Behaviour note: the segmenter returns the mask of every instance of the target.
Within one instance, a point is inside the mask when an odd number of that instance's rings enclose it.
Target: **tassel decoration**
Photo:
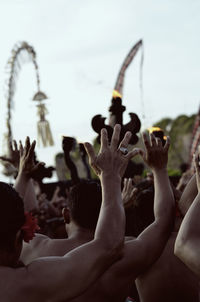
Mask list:
[[[38,109],[38,114],[40,119],[38,123],[37,122],[38,138],[38,142],[39,146],[41,141],[44,147],[55,145],[54,144],[54,143],[51,131],[49,122],[46,120],[45,115],[48,113],[46,108],[45,105],[46,104],[41,103],[37,105]]]

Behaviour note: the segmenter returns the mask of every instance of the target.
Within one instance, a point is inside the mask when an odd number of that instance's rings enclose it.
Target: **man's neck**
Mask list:
[[[93,240],[94,236],[94,231],[92,230],[87,229],[83,228],[80,227],[75,224],[71,224],[67,231],[68,235],[68,239],[76,239],[78,241],[83,242],[87,242]]]

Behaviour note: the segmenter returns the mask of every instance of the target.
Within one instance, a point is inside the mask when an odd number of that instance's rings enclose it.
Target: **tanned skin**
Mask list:
[[[196,183],[198,192],[194,201],[187,213],[180,228],[176,241],[175,246],[175,255],[180,258],[180,260],[184,263],[195,273],[198,278],[200,278],[200,259],[199,255],[200,247],[200,208],[200,173],[199,158],[199,154],[196,154],[194,157],[196,173]]]
[[[162,252],[172,230],[174,218],[174,199],[167,173],[167,165],[169,142],[169,138],[163,148],[160,140],[151,135],[150,142],[145,134],[144,136],[145,152],[140,149],[138,151],[145,161],[151,168],[153,172],[155,181],[155,202],[154,207],[155,221],[136,239],[131,240],[125,243],[123,258],[111,266],[85,293],[71,301],[77,302],[94,301],[105,302],[113,300],[119,302],[124,302],[129,293],[134,280],[151,266],[158,258]],[[92,240],[93,236],[93,232],[81,228],[71,219],[70,223],[66,225],[69,238],[61,240],[53,240],[41,235],[36,237],[29,246],[26,245],[22,254],[22,259],[27,263],[40,256],[57,254],[61,255],[65,249],[71,250],[87,241]],[[65,219],[70,216],[65,209]]]
[[[101,148],[98,155],[95,154],[91,145],[87,142],[85,145],[90,158],[90,162],[97,172],[101,181],[102,191],[102,204],[96,229],[93,240],[79,247],[68,253],[67,249],[63,250],[63,257],[54,257],[38,258],[25,267],[16,268],[21,249],[21,230],[17,233],[15,244],[16,248],[11,254],[7,255],[0,251],[0,286],[1,300],[5,302],[19,301],[21,302],[68,301],[76,297],[86,290],[108,267],[121,257],[124,240],[125,218],[121,195],[121,178],[127,166],[129,160],[135,153],[135,151],[129,152],[125,157],[118,147],[120,132],[120,125],[116,125],[114,131],[111,144],[108,144],[107,132],[104,128],[101,133]],[[32,171],[35,169],[33,157],[35,142],[31,144],[28,138],[24,149],[21,149],[21,157],[20,168],[16,186],[19,192],[23,195],[23,184],[27,183]],[[128,131],[120,145],[126,149],[131,135]]]
[[[178,302],[176,301],[188,302],[192,301],[197,302],[199,301],[199,281],[197,277],[183,262],[174,255],[174,249],[175,241],[177,247],[177,242],[176,238],[179,238],[178,232],[184,217],[194,200],[198,192],[197,190],[196,177],[194,174],[190,180],[184,190],[178,203],[180,214],[176,219],[174,228],[167,243],[163,252],[157,261],[137,279],[136,284],[141,297],[141,301],[160,302]],[[179,247],[181,252],[185,249],[183,245]]]

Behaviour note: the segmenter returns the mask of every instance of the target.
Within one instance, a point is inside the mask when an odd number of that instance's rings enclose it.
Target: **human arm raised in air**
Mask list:
[[[167,171],[168,151],[170,143],[168,138],[164,147],[159,139],[156,139],[152,134],[149,141],[146,135],[144,133],[143,138],[145,146],[145,151],[139,150],[145,162],[152,170],[154,177],[155,196],[154,197],[154,214],[155,218],[154,222],[150,225],[136,238],[125,243],[124,252],[124,256],[122,260],[112,266],[112,269],[108,270],[107,277],[115,275],[118,277],[123,276],[127,283],[127,278],[130,278],[130,281],[135,279],[147,269],[151,265],[156,261],[161,254],[169,237],[172,230],[175,215],[174,198],[169,180]]]
[[[181,260],[195,273],[200,277],[200,260],[199,256],[200,246],[200,176],[199,157],[198,153],[194,158],[195,163],[196,175],[196,186],[198,190],[196,197],[193,202],[186,214],[182,222],[175,244],[175,255]],[[191,180],[194,182],[194,179]]]
[[[110,265],[121,257],[124,240],[124,225],[125,223],[124,210],[121,197],[121,178],[127,166],[129,159],[137,153],[132,151],[125,155],[119,150],[120,146],[127,147],[128,142],[131,137],[130,133],[127,133],[119,146],[120,126],[116,125],[114,131],[111,144],[109,144],[106,130],[103,129],[101,135],[101,148],[99,154],[96,155],[92,146],[88,143],[85,144],[86,149],[89,156],[90,163],[98,175],[100,179],[102,187],[102,205],[95,233],[94,240],[89,243],[85,244],[62,257],[50,257],[37,259],[27,266],[27,283],[23,286],[28,286],[29,290],[33,291],[33,297],[39,301],[44,301],[45,294],[53,301],[68,300],[78,295],[82,292],[104,272]]]

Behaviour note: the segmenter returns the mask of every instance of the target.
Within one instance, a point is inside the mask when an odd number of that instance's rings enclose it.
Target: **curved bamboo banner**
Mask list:
[[[33,47],[26,42],[23,42],[16,44],[12,50],[10,59],[8,61],[6,68],[7,73],[9,73],[9,77],[6,86],[7,112],[7,120],[6,118],[7,129],[6,138],[8,147],[13,138],[12,133],[11,123],[12,113],[11,115],[13,103],[17,80],[20,70],[23,64],[27,60],[33,63],[36,75],[36,79],[37,91],[33,98],[33,100],[38,102],[37,106],[38,108],[39,121],[37,125],[38,131],[38,144],[41,141],[44,147],[50,145],[50,146],[54,144],[50,128],[49,122],[45,119],[45,115],[48,113],[44,103],[42,101],[48,98],[45,93],[40,90],[40,79],[38,65],[36,59],[36,53]]]
[[[37,101],[37,113],[39,117],[39,120],[37,124],[38,136],[38,144],[42,143],[44,147],[54,145],[53,139],[50,128],[49,122],[46,120],[45,116],[48,112],[44,103],[43,102],[47,97],[45,93],[40,90],[40,79],[38,65],[36,59],[36,53],[33,47],[26,42],[20,42],[14,46],[11,52],[11,56],[7,63],[6,68],[6,73],[9,75],[6,81],[6,88],[7,110],[7,114],[6,121],[7,131],[5,134],[6,147],[7,147],[6,155],[7,159],[11,157],[11,146],[13,138],[12,129],[11,127],[12,111],[14,100],[14,95],[16,90],[16,86],[19,73],[22,67],[23,63],[28,62],[32,62],[35,70],[37,91],[33,97],[33,101]],[[15,171],[12,166],[9,162],[2,161],[3,166],[4,164],[4,169],[3,173],[8,176],[14,175]]]

